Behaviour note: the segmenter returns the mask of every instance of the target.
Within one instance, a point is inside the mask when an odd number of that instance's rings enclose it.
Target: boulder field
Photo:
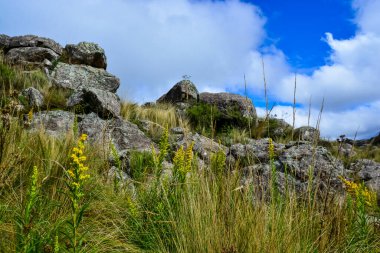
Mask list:
[[[41,91],[34,87],[29,87],[21,92],[27,101],[28,108],[34,108],[34,114],[27,126],[31,132],[42,128],[47,134],[57,137],[64,136],[76,123],[78,132],[87,134],[90,141],[108,146],[112,143],[125,165],[125,172],[128,173],[128,155],[131,150],[148,151],[158,146],[138,126],[121,118],[121,102],[116,92],[121,84],[119,78],[107,71],[107,60],[105,52],[98,44],[87,42],[63,46],[51,39],[30,35],[12,37],[0,34],[0,49],[7,63],[31,69],[42,69],[49,81],[49,85],[59,91],[64,90],[70,93],[66,100],[66,107],[48,111],[39,109],[44,107],[44,98]],[[241,182],[242,186],[261,182],[268,186],[271,166],[275,166],[277,172],[279,189],[284,191],[286,184],[290,183],[298,190],[305,191],[310,180],[318,184],[317,188],[323,191],[339,192],[343,184],[337,176],[355,177],[380,194],[380,164],[370,160],[361,159],[354,162],[346,170],[342,161],[332,156],[326,148],[314,145],[313,140],[319,137],[319,130],[306,126],[293,131],[299,141],[285,144],[274,143],[274,157],[269,156],[269,139],[250,139],[245,143],[233,143],[229,148],[198,133],[187,133],[179,127],[175,127],[170,130],[171,147],[176,148],[193,143],[193,151],[198,155],[197,160],[200,168],[208,168],[213,153],[222,152],[227,156],[227,170],[236,170],[238,163],[241,167],[237,172],[241,174]],[[174,85],[168,92],[157,99],[156,103],[170,103],[178,107],[178,112],[183,114],[193,103],[202,103],[216,106],[221,114],[227,115],[230,108],[235,108],[241,117],[257,119],[256,109],[251,100],[237,94],[225,93],[199,93],[196,85],[189,80],[182,80]],[[284,122],[279,121],[285,128],[290,126]],[[144,120],[142,126],[150,124]],[[154,106],[153,102],[148,106]]]

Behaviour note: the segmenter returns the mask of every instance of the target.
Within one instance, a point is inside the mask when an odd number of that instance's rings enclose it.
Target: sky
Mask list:
[[[63,45],[86,41],[95,42],[105,49],[108,62],[108,71],[122,79],[118,93],[121,98],[138,103],[154,101],[167,91],[185,75],[189,75],[200,91],[218,92],[227,91],[244,95],[244,74],[247,82],[247,93],[253,101],[260,116],[265,115],[265,105],[263,71],[266,77],[269,104],[272,114],[291,123],[295,74],[297,78],[296,102],[296,126],[311,125],[315,127],[323,101],[323,111],[320,125],[321,135],[330,140],[342,134],[350,137],[365,138],[377,135],[380,131],[380,69],[379,65],[380,53],[380,0],[316,0],[310,1],[288,0],[228,0],[224,1],[196,0],[57,0],[53,2],[48,0],[0,0],[0,32],[10,36],[32,34],[51,38]],[[309,103],[311,116],[309,121]]]

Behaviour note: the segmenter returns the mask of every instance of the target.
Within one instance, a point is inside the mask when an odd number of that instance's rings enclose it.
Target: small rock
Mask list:
[[[38,108],[42,106],[44,102],[44,98],[40,91],[32,87],[25,89],[22,91],[22,95],[27,99],[29,107],[36,107]]]
[[[317,129],[313,127],[303,126],[304,127],[296,128],[294,131],[294,133],[295,137],[302,141],[311,141],[309,142],[315,141],[319,139],[320,133]]]

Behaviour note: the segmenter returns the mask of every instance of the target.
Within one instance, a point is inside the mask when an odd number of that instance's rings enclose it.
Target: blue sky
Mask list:
[[[297,71],[297,103],[296,126],[307,125],[308,105],[311,98],[311,124],[315,126],[322,100],[325,100],[321,126],[322,135],[328,139],[344,134],[353,137],[357,131],[360,138],[375,136],[380,130],[380,93],[379,89],[380,71],[378,65],[380,57],[380,0],[317,0],[309,1],[285,0],[228,1],[193,0],[55,0],[53,5],[50,0],[0,0],[0,10],[6,10],[0,17],[0,33],[11,35],[34,34],[51,38],[63,45],[83,41],[95,41],[105,49],[108,60],[108,71],[121,78],[121,86],[118,93],[122,98],[140,103],[155,100],[165,92],[185,74],[189,75],[200,91],[227,91],[240,93],[244,91],[244,74],[246,75],[248,92],[257,108],[259,116],[265,113],[261,57],[264,61],[270,102],[275,105],[273,113],[291,123],[294,77]]]

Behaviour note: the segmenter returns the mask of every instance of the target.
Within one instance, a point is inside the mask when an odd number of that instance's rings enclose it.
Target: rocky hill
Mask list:
[[[380,193],[380,163],[369,160],[357,160],[347,165],[335,157],[324,147],[318,146],[319,134],[318,130],[311,127],[303,127],[292,131],[290,126],[280,119],[258,119],[255,107],[251,100],[236,94],[224,93],[199,93],[195,84],[188,80],[183,80],[174,85],[168,92],[157,99],[156,103],[171,103],[176,106],[178,115],[189,118],[193,125],[191,132],[187,132],[177,126],[170,129],[171,148],[175,149],[194,143],[193,150],[198,156],[199,168],[205,168],[210,164],[212,155],[221,151],[226,155],[229,171],[240,166],[238,172],[242,174],[242,185],[251,184],[258,180],[257,176],[268,185],[270,169],[269,161],[273,158],[279,177],[278,186],[284,190],[286,182],[291,182],[297,189],[305,191],[311,176],[321,191],[340,191],[342,183],[338,176],[364,181],[367,186]],[[82,42],[76,45],[69,44],[63,47],[51,39],[31,35],[11,37],[0,34],[0,48],[7,63],[22,67],[24,71],[42,70],[48,81],[48,92],[64,94],[63,102],[61,108],[48,106],[48,101],[39,87],[29,87],[19,91],[19,97],[13,101],[13,107],[25,115],[26,125],[31,132],[42,128],[47,134],[58,137],[63,136],[76,124],[79,134],[86,133],[92,142],[115,146],[126,173],[130,170],[128,154],[133,150],[150,151],[153,145],[157,151],[159,146],[146,135],[147,128],[127,121],[121,115],[121,102],[116,92],[120,85],[120,79],[107,71],[107,60],[104,50],[96,43]],[[244,143],[229,143],[228,147],[211,138],[201,135],[198,127],[209,128],[210,116],[215,123],[211,130],[216,132],[233,127],[258,129],[263,121],[270,120],[271,137],[280,137],[293,132],[295,140],[284,144],[274,143],[275,156],[271,158],[268,153],[270,140],[266,138],[262,139],[246,138]],[[348,157],[353,149],[350,145],[345,152]],[[166,171],[173,167],[167,160]],[[145,107],[155,107],[155,103],[148,103]],[[144,121],[144,124],[150,126],[152,122]],[[3,105],[4,109],[10,105]],[[34,114],[28,116],[29,111]],[[347,144],[353,143],[346,140]]]

